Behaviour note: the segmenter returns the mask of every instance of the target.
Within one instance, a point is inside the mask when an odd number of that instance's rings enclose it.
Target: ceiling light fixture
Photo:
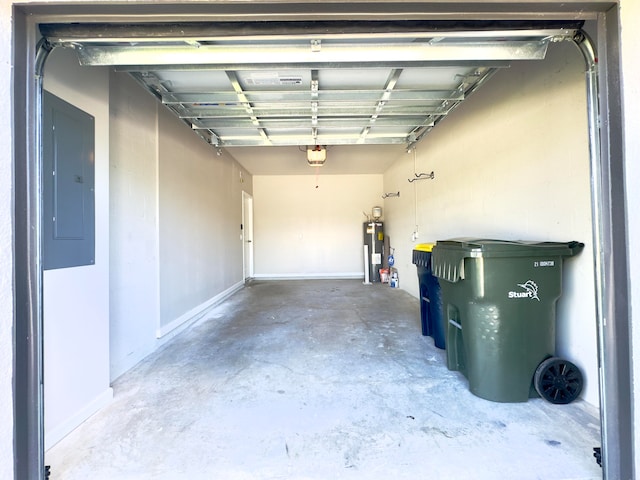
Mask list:
[[[323,166],[326,160],[326,148],[318,145],[307,148],[307,161],[310,166]]]

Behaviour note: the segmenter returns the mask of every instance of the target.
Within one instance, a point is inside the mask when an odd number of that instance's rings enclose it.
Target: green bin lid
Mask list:
[[[576,241],[566,242],[512,241],[502,240],[470,238],[457,238],[459,239],[441,240],[436,243],[436,248],[442,248],[466,251],[470,257],[488,257],[495,256],[500,257],[521,256],[572,256],[581,252],[585,244]]]
[[[458,238],[447,240],[438,240],[433,250],[432,265],[434,275],[450,282],[456,282],[460,279],[464,279],[464,258],[494,257],[529,257],[572,256],[581,252],[585,244],[576,241],[566,242],[509,241],[503,240],[468,238]]]

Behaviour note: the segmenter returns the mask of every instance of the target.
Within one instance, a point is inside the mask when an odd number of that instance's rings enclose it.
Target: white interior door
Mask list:
[[[243,272],[244,280],[246,281],[254,276],[253,261],[253,199],[251,195],[243,191],[242,194],[242,232],[241,236],[243,244]]]

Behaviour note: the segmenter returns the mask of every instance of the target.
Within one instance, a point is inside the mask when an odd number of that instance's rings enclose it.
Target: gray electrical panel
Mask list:
[[[95,264],[95,204],[94,191],[95,177],[94,154],[94,118],[76,107],[45,91],[43,97],[43,127],[42,134],[43,156],[43,269],[53,269]]]

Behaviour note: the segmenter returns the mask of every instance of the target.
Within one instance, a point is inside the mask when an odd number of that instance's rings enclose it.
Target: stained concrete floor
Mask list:
[[[420,334],[418,301],[401,290],[382,285],[365,285],[355,280],[254,281],[115,382],[115,400],[47,452],[45,461],[52,467],[52,480],[151,479],[347,479],[592,480],[603,478],[591,450],[600,444],[597,409],[581,401],[561,407],[536,398],[520,404],[495,403],[472,396],[463,375],[447,370],[444,352],[433,347],[433,340]]]

